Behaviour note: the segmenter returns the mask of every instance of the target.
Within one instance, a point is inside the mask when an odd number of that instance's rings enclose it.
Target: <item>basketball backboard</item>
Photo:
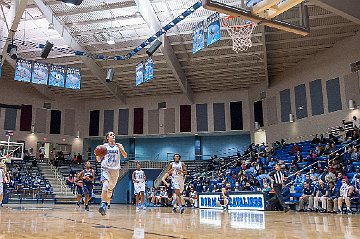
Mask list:
[[[259,25],[263,25],[286,31],[305,36],[309,34],[308,14],[306,5],[304,4],[304,0],[202,0],[203,8],[210,10],[251,21]],[[275,17],[288,10],[297,6],[298,5],[299,24],[297,25],[292,22],[288,22],[279,19],[275,19]]]

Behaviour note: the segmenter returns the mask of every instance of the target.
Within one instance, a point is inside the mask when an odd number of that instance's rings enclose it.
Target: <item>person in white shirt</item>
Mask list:
[[[353,122],[352,120],[353,124],[353,128],[357,129],[358,131],[360,128],[360,119],[359,119],[355,116],[353,116]]]
[[[106,155],[102,157],[96,156],[96,160],[101,163],[101,175],[102,189],[101,198],[102,202],[99,211],[102,215],[106,215],[106,211],[110,202],[113,190],[115,187],[118,180],[119,175],[119,171],[121,167],[120,162],[121,154],[125,158],[127,158],[127,154],[122,144],[115,143],[115,136],[114,132],[108,132],[105,137],[105,143],[102,145],[106,147],[107,151]]]
[[[141,208],[145,209],[145,199],[144,201],[145,184],[146,176],[144,172],[141,168],[141,166],[138,162],[137,165],[137,169],[133,172],[132,176],[132,180],[134,184],[134,191],[136,198],[136,202],[137,210],[139,210]],[[140,196],[140,200],[139,198]]]
[[[4,196],[3,190],[3,186],[5,174],[5,166],[3,162],[0,162],[0,207],[2,207],[3,196]]]

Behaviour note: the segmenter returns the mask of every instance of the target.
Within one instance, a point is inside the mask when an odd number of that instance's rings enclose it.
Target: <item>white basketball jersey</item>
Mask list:
[[[172,174],[174,178],[183,177],[183,174],[180,172],[184,169],[183,168],[182,162],[177,162],[179,163],[174,162],[170,163],[172,164],[173,173]]]
[[[349,190],[350,188],[350,186],[348,185],[343,184],[340,188],[340,197],[346,198]]]
[[[120,163],[120,151],[117,145],[111,145],[107,143],[105,143],[104,146],[105,146],[107,150],[107,154],[102,158],[101,167],[101,168],[106,169],[110,169],[117,170],[121,168]]]
[[[135,175],[134,176],[135,180],[139,182],[140,183],[144,182],[144,177],[145,175],[143,170],[135,170],[134,173]]]

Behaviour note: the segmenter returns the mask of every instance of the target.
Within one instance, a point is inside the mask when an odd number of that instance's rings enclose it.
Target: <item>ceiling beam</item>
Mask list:
[[[268,74],[268,58],[267,54],[266,39],[266,35],[265,37],[266,31],[266,27],[264,26],[260,26],[262,35],[261,38],[263,48],[264,60],[264,70],[267,86],[268,87],[270,86],[270,82]]]
[[[357,0],[341,0],[343,1],[335,0],[310,0],[310,2],[320,7],[336,14],[346,19],[356,23],[360,25],[360,2]]]
[[[190,102],[193,102],[193,94],[185,74],[178,59],[177,58],[173,49],[166,35],[162,39],[163,43],[160,49],[166,59],[168,63],[169,68],[173,71],[174,76],[178,82],[180,87],[182,91]],[[139,10],[145,21],[151,30],[155,32],[162,28],[161,24],[149,0],[135,0]]]
[[[8,39],[12,39],[12,38],[17,30],[19,24],[27,5],[28,0],[23,0],[21,1],[15,1],[15,5],[11,6],[9,14],[7,19],[3,19],[6,21],[10,21],[12,20],[9,33],[8,31],[7,33],[7,29],[4,29],[4,35],[7,35]],[[39,93],[48,100],[54,100],[55,96],[53,92],[46,86],[34,84],[30,85]],[[16,68],[16,64],[15,60],[11,59],[9,55],[7,53],[7,49],[9,42],[10,41],[4,41],[4,44],[2,54],[4,56],[2,60],[3,62],[1,63],[4,63],[5,58],[11,67],[14,69]]]
[[[79,51],[86,52],[76,41],[69,32],[58,19],[53,17],[53,13],[51,9],[41,0],[33,0],[43,14],[49,22],[53,21],[54,27],[57,32],[63,37],[64,42],[68,45],[74,50]],[[81,58],[86,67],[90,69],[93,74],[111,93],[115,98],[119,99],[122,103],[126,103],[125,95],[121,91],[120,89],[114,82],[110,83],[106,82],[105,77],[106,79],[106,73],[94,60],[90,58],[85,56],[81,56]]]

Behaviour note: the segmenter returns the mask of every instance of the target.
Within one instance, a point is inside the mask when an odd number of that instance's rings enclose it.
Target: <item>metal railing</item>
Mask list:
[[[57,168],[52,165],[50,160],[47,160],[47,163],[52,171],[53,171],[55,178],[60,184],[60,193],[63,193],[68,194],[69,192],[69,190],[67,190],[67,186],[62,176],[58,170]]]

